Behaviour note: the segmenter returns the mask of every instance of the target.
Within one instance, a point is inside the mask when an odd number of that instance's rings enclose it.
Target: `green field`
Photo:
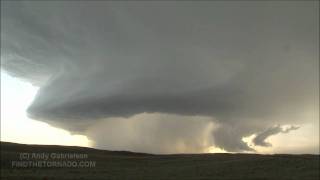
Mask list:
[[[65,146],[37,145],[27,145],[1,142],[1,179],[45,179],[49,180],[54,179],[58,180],[69,179],[136,179],[140,180],[145,179],[179,179],[183,180],[198,179],[212,179],[216,180],[237,179],[289,179],[306,180],[310,179],[319,180],[319,155],[268,155],[246,154],[190,154],[168,155],[156,155],[118,151],[99,150],[90,148]],[[91,161],[95,163],[95,167],[38,167],[18,167],[12,163],[25,162],[28,160],[34,162],[40,161],[44,162],[60,161],[58,162],[69,161],[80,163],[80,161],[87,162]],[[58,154],[69,155],[75,153],[80,157],[63,157],[58,159]],[[50,158],[45,160],[37,155],[47,154]]]

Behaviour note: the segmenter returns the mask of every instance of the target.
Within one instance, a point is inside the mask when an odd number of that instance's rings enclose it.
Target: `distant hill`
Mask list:
[[[280,179],[319,180],[319,155],[287,155],[283,154],[275,155],[241,154],[189,154],[157,155],[120,151],[99,150],[91,148],[71,146],[41,145],[28,145],[5,142],[1,142],[1,179],[44,179],[48,180],[79,179],[137,179],[141,180],[146,179],[179,179],[183,180],[198,179],[212,179],[216,180],[237,179]]]

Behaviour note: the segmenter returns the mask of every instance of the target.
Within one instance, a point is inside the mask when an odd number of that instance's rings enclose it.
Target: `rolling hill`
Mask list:
[[[70,146],[42,145],[28,145],[5,142],[1,142],[1,179],[29,179],[50,180],[54,179],[58,180],[69,179],[137,179],[141,180],[146,179],[181,179],[185,180],[198,179],[212,179],[216,180],[237,179],[294,179],[315,180],[319,179],[319,155],[288,155],[284,154],[274,155],[242,154],[184,154],[158,155],[120,151],[116,151],[100,150],[91,148]]]

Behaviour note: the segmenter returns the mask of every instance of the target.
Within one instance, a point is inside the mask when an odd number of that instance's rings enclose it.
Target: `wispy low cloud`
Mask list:
[[[290,131],[299,129],[301,127],[296,126],[292,126],[292,124],[290,127],[284,128],[278,125],[267,129],[264,131],[257,133],[255,138],[253,140],[254,145],[261,146],[269,147],[273,145],[272,144],[268,142],[266,142],[266,139],[273,135],[275,135],[281,133],[289,133]]]

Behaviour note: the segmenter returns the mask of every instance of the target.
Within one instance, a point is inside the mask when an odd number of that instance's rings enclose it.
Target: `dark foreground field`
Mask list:
[[[268,155],[246,154],[196,154],[174,155],[154,155],[138,153],[100,150],[80,147],[60,146],[34,145],[26,145],[3,142],[1,142],[1,179],[45,179],[49,180],[54,179],[58,180],[67,179],[172,179],[179,179],[183,180],[198,179],[294,179],[300,180],[319,179],[319,155]],[[71,162],[78,167],[45,167],[43,166],[54,166],[58,160],[60,165],[67,161]],[[58,154],[69,154],[74,155],[75,152],[79,157],[74,156],[62,157],[58,158]],[[21,167],[19,168],[11,166],[19,166],[30,165],[28,161],[31,161],[31,166],[38,166],[36,167]],[[49,159],[45,160],[44,154],[48,155]],[[80,166],[95,166],[93,167],[79,167]],[[95,165],[91,164],[89,162],[95,162]],[[35,164],[40,161],[40,164]]]

